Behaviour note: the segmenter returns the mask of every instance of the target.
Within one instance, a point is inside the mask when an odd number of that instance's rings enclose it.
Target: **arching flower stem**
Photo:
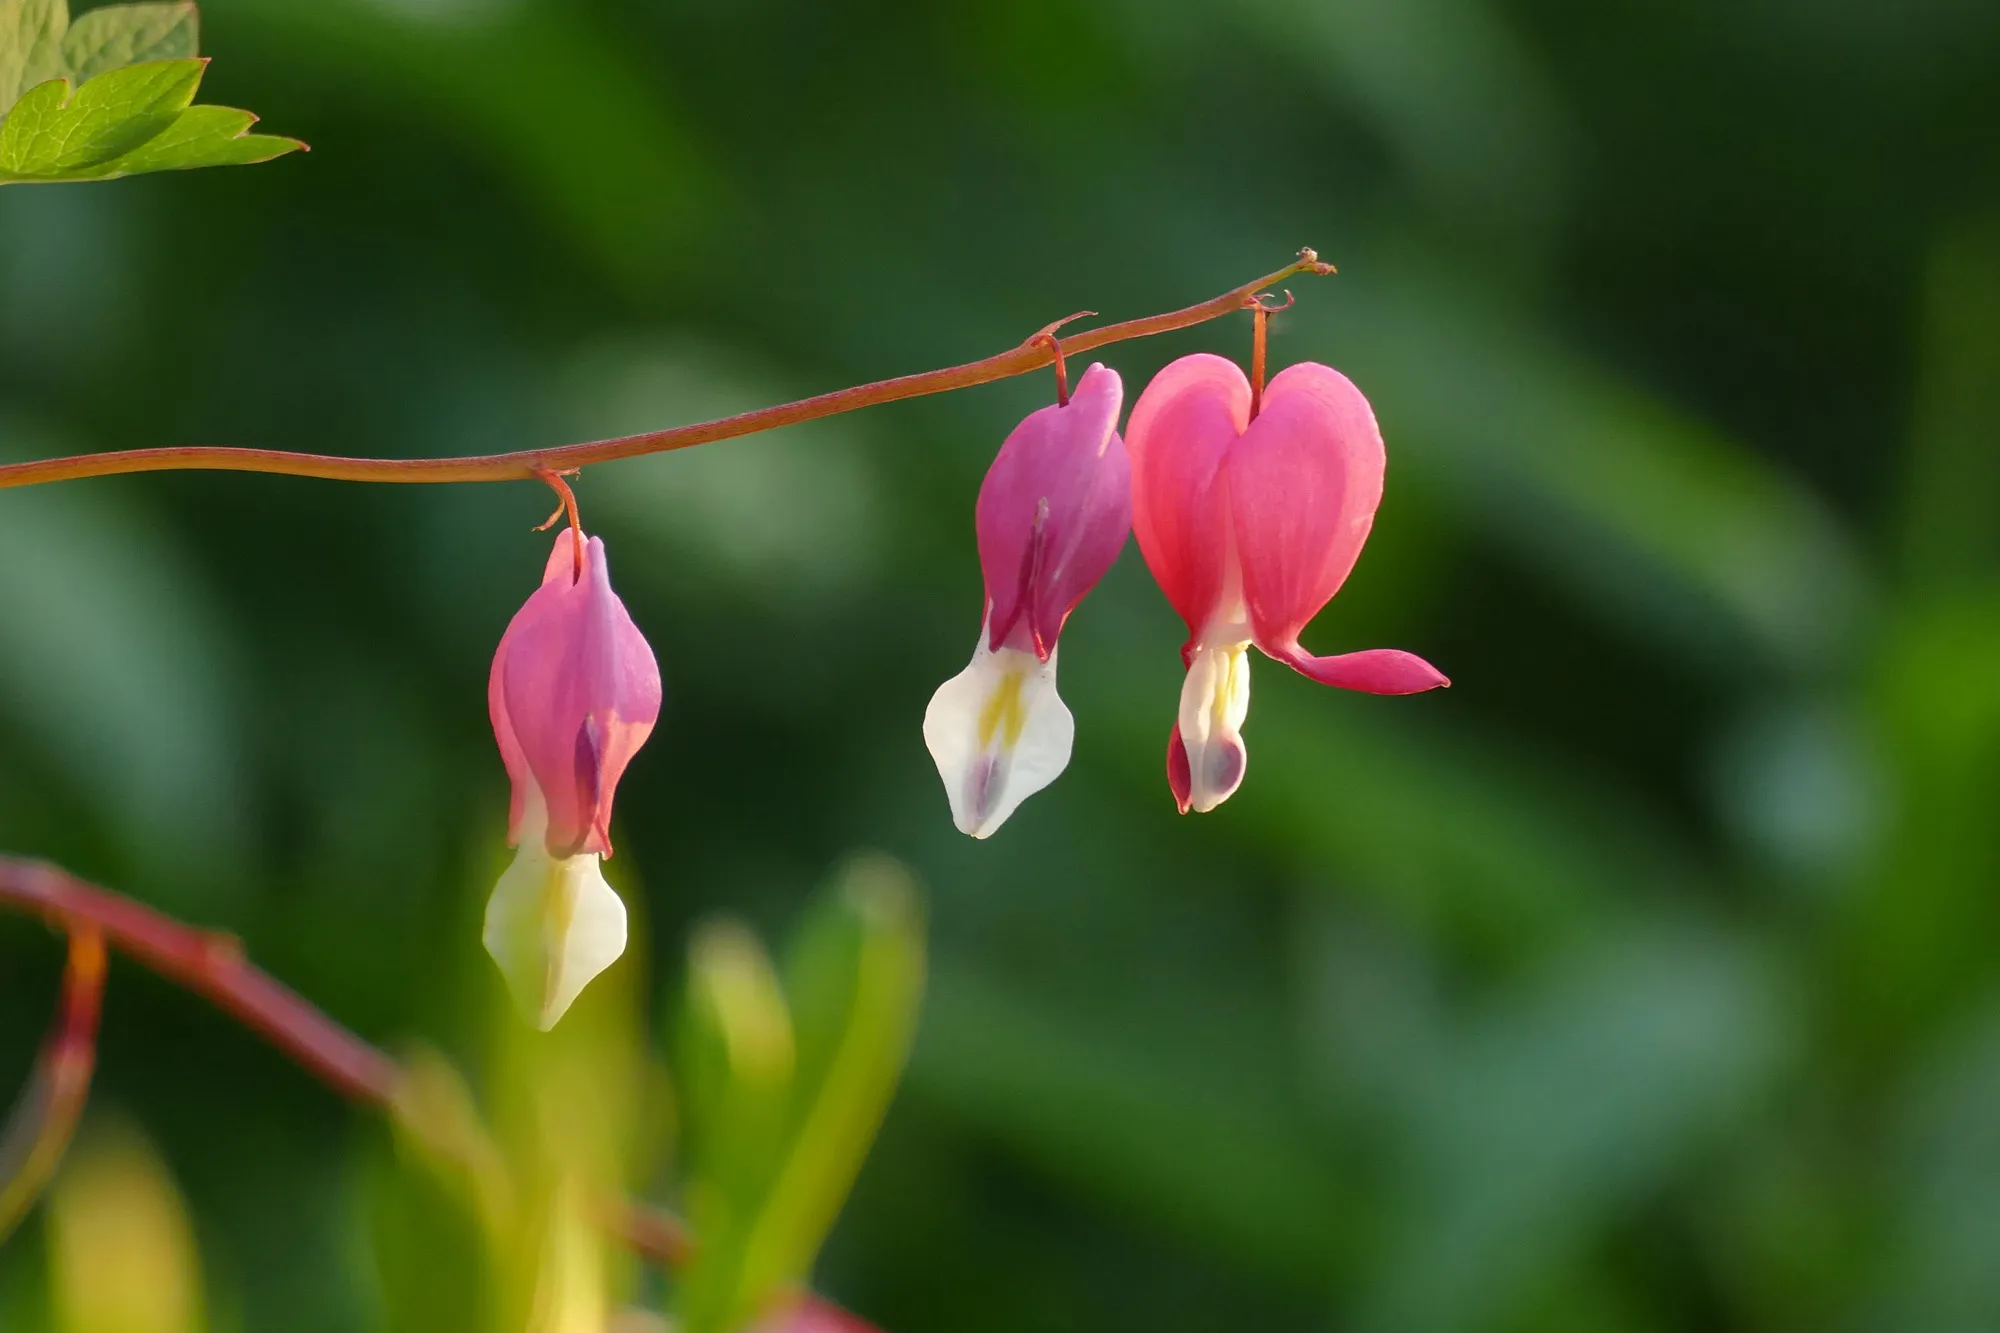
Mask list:
[[[493,455],[434,459],[366,459],[262,449],[195,446],[123,450],[0,465],[0,489],[101,476],[173,470],[242,471],[346,481],[401,484],[516,481],[539,478],[541,470],[561,472],[583,466],[673,450],[746,435],[891,402],[985,384],[1053,365],[1058,354],[1073,355],[1119,342],[1188,328],[1240,310],[1246,298],[1299,273],[1331,274],[1336,270],[1306,248],[1293,263],[1197,305],[1082,332],[1061,340],[1039,334],[1010,350],[970,363],[865,384],[712,421],[600,441]]]

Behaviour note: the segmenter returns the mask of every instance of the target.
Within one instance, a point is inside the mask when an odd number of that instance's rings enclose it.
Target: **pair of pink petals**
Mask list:
[[[990,649],[1011,643],[1047,661],[1070,612],[1113,565],[1131,528],[1131,463],[1115,425],[1122,406],[1122,382],[1116,372],[1093,362],[1080,379],[1068,403],[1037,409],[1009,434],[983,482],[975,510],[975,526],[988,606],[986,630]]]
[[[1228,594],[1239,594],[1253,643],[1267,655],[1324,684],[1376,694],[1410,694],[1449,684],[1443,674],[1414,654],[1386,648],[1316,658],[1299,646],[1299,634],[1341,587],[1358,559],[1382,496],[1386,457],[1379,429],[1366,399],[1343,374],[1319,363],[1298,363],[1278,373],[1263,393],[1261,412],[1251,420],[1251,386],[1238,365],[1217,355],[1193,354],[1171,363],[1154,378],[1134,407],[1126,435],[1133,458],[1135,532],[1151,572],[1190,631],[1184,660],[1232,609]],[[1241,584],[1228,588],[1232,559]]]
[[[530,805],[538,796],[547,815],[543,836],[550,855],[611,854],[609,827],[616,784],[656,723],[662,704],[661,679],[654,654],[612,588],[602,538],[582,542],[582,570],[577,574],[578,537],[566,531],[557,538],[540,585],[511,620],[496,652],[489,679],[489,714],[512,785],[509,844],[519,843]]]
[[[663,697],[657,661],[611,586],[604,542],[566,531],[555,543],[540,585],[511,621],[495,654],[487,696],[492,724],[512,784],[509,841],[520,849],[488,902],[483,939],[526,1018],[545,1030],[553,1026],[584,987],[622,954],[627,941],[627,911],[601,874],[601,860],[611,854],[609,830],[617,782],[657,721]]]

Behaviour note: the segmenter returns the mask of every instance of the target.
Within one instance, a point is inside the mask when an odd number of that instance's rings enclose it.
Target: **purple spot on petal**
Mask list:
[[[1218,740],[1211,743],[1206,749],[1204,757],[1206,788],[1218,796],[1225,796],[1233,792],[1244,776],[1247,755],[1240,743]]]
[[[577,733],[574,754],[574,773],[576,784],[577,810],[583,826],[576,831],[576,839],[568,854],[572,854],[580,848],[600,819],[601,777],[603,769],[601,729],[596,714],[587,714]]]

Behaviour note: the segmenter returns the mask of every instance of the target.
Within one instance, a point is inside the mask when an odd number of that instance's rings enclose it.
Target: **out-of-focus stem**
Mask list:
[[[975,362],[870,383],[712,421],[607,440],[496,455],[414,460],[362,459],[258,449],[194,446],[115,451],[0,466],[0,489],[97,476],[172,470],[244,471],[374,483],[434,483],[520,480],[588,465],[693,446],[803,422],[881,404],[993,382],[1051,365],[1059,354],[1074,355],[1113,343],[1187,328],[1242,309],[1246,300],[1284,279],[1302,273],[1331,274],[1335,269],[1306,248],[1293,263],[1195,306],[1081,332],[1059,341],[1040,333],[1019,346]]]
[[[402,1120],[408,1116],[409,1073],[397,1060],[346,1029],[282,983],[248,962],[235,937],[194,928],[120,895],[89,884],[48,863],[0,856],[0,908],[40,917],[70,938],[70,956],[60,1017],[43,1052],[35,1081],[0,1149],[0,1238],[34,1199],[59,1160],[89,1088],[107,945],[212,1003],[263,1037],[337,1092]],[[671,1214],[641,1203],[619,1201],[605,1209],[605,1229],[641,1256],[670,1267],[684,1263],[693,1246],[684,1224]],[[436,1126],[413,1122],[414,1129],[436,1142]],[[17,1206],[16,1188],[26,1192]]]
[[[102,937],[93,929],[85,925],[72,930],[59,1006],[28,1085],[0,1141],[0,1241],[4,1241],[25,1217],[48,1184],[67,1149],[87,1098],[95,1063],[96,1036],[106,973],[106,955]]]
[[[401,1069],[392,1058],[351,1033],[293,991],[246,960],[240,942],[230,935],[194,929],[132,900],[85,883],[50,864],[0,857],[0,905],[41,915],[51,925],[73,934],[81,928],[100,933],[105,943],[188,990],[201,995],[268,1040],[331,1087],[357,1101],[388,1104],[401,1084]]]
[[[630,1250],[669,1268],[680,1268],[694,1255],[695,1243],[686,1223],[675,1214],[649,1205],[624,1202],[607,1211],[604,1223],[605,1232],[622,1240]]]

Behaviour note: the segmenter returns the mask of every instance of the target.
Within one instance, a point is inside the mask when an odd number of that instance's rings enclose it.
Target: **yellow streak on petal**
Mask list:
[[[996,733],[1001,733],[1003,746],[1010,750],[1017,744],[1025,724],[1025,711],[1022,704],[1022,692],[1025,676],[1024,670],[1016,668],[1007,671],[981,711],[978,724],[979,744],[982,749],[990,746]]]
[[[566,962],[564,945],[574,921],[577,905],[576,885],[570,883],[563,862],[551,862],[545,881],[543,930],[548,954],[544,969],[543,1010],[541,1018],[546,1031],[559,1015],[549,1013],[561,981],[561,972]]]
[[[1213,734],[1224,735],[1232,730],[1229,718],[1230,705],[1241,693],[1248,668],[1247,657],[1247,645],[1230,645],[1225,650],[1225,667],[1216,679],[1210,705]]]

